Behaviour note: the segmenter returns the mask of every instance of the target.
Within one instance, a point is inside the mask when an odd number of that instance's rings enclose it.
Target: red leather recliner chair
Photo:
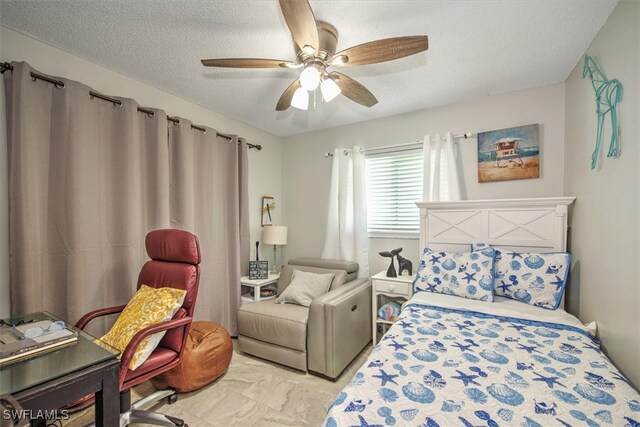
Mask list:
[[[194,234],[182,230],[165,229],[148,232],[145,240],[146,250],[151,260],[145,263],[140,272],[137,284],[138,288],[143,284],[153,287],[164,287],[168,286],[187,290],[183,304],[170,321],[145,328],[135,335],[121,355],[119,380],[120,398],[120,425],[124,426],[130,423],[145,423],[157,425],[176,426],[185,425],[183,420],[157,413],[139,410],[147,405],[165,398],[171,403],[178,399],[174,390],[159,391],[133,404],[130,400],[130,388],[174,367],[179,364],[187,339],[192,318],[199,286],[201,257],[198,239]],[[148,336],[166,330],[165,336],[147,360],[134,371],[128,369],[132,357],[139,343]],[[83,329],[93,318],[121,312],[125,305],[91,311],[77,322],[76,327]]]

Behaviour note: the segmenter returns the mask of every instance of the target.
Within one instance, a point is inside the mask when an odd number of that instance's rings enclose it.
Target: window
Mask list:
[[[367,206],[368,232],[370,237],[418,237],[419,231],[419,210],[415,203],[423,200],[423,152],[421,147],[416,149],[388,152],[381,152],[374,154],[367,154],[366,161],[367,189]],[[440,194],[448,194],[448,177],[446,156],[444,151],[440,158],[440,165],[439,182]],[[431,171],[435,170],[435,156],[431,157]]]
[[[414,150],[371,155],[367,155],[366,160],[367,188],[367,207],[368,231],[370,236],[403,235],[414,237],[419,230],[419,211],[415,203],[422,200],[423,164],[423,155],[421,150]]]

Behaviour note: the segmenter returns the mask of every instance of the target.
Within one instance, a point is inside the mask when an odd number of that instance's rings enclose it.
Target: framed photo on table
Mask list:
[[[253,280],[256,279],[268,279],[268,261],[249,261],[249,279]]]
[[[262,213],[261,226],[269,226],[273,224],[272,216],[276,206],[273,196],[262,196]]]

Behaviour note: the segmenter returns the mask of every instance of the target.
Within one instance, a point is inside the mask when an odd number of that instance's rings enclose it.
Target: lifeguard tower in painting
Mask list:
[[[503,167],[510,163],[516,164],[520,166],[524,166],[524,162],[518,152],[518,145],[522,138],[506,137],[508,138],[502,138],[495,142],[495,160],[494,167]]]
[[[538,178],[540,163],[538,135],[539,135],[539,124],[533,124],[477,133],[478,149],[478,182],[489,182],[519,179]]]

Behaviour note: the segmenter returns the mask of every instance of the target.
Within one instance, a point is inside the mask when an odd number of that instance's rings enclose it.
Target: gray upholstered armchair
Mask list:
[[[241,351],[298,369],[312,372],[335,380],[371,339],[371,282],[367,279],[357,279],[358,264],[353,262],[315,258],[297,258],[289,261],[288,265],[284,266],[278,283],[278,296],[289,285],[294,269],[317,273],[335,273],[328,293],[317,298],[307,307],[291,304],[277,304],[274,299],[241,305],[238,314],[238,344]]]

